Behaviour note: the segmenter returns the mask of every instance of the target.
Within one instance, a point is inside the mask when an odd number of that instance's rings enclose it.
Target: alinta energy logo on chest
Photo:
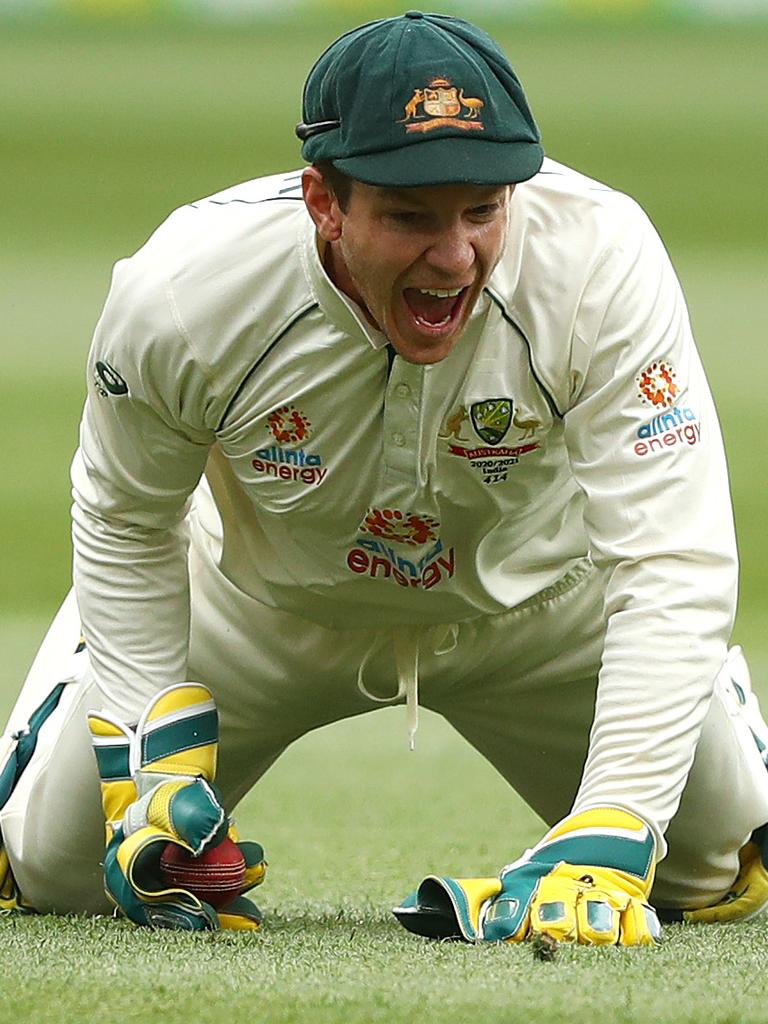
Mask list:
[[[429,515],[395,509],[370,507],[359,527],[356,542],[347,555],[347,567],[357,575],[366,575],[373,579],[388,579],[402,587],[429,590],[443,581],[453,577],[455,569],[455,548],[450,548],[446,553],[439,537],[440,521]],[[419,558],[414,549],[427,547],[426,552]],[[401,553],[392,545],[406,545]]]
[[[369,508],[360,527],[360,532],[367,533],[387,541],[417,546],[436,540],[439,521],[431,516],[408,512],[404,513],[400,510]]]
[[[512,397],[488,399],[473,403],[468,407],[461,405],[447,416],[438,437],[448,442],[448,451],[450,455],[468,460],[470,467],[481,475],[484,483],[491,484],[502,482],[507,479],[507,470],[518,464],[520,457],[540,448],[540,444],[533,439],[536,431],[541,425],[535,416],[527,415],[516,409]],[[501,445],[512,426],[521,432],[513,445]],[[479,446],[464,447],[472,442],[472,438],[465,435],[470,426],[476,436],[486,444]]]
[[[679,400],[682,395],[676,372],[670,363],[661,360],[651,363],[636,379],[639,398],[643,405],[652,407],[658,412],[652,418],[642,423],[637,430],[633,448],[634,454],[640,458],[682,445],[690,447],[697,445],[701,439],[701,427],[695,412],[689,405],[683,405]]]
[[[485,104],[481,97],[465,97],[463,87],[456,87],[451,80],[441,77],[433,77],[426,85],[416,88],[404,107],[404,118],[397,123],[405,124],[406,133],[426,133],[439,128],[452,127],[467,131],[484,131],[484,126],[480,114]]]
[[[302,445],[311,438],[311,422],[306,415],[291,404],[284,404],[267,416],[264,425],[276,444],[271,444],[257,450],[251,464],[256,472],[265,476],[271,476],[281,482],[297,482],[317,487],[324,480],[328,471],[322,464],[321,454],[307,451]]]

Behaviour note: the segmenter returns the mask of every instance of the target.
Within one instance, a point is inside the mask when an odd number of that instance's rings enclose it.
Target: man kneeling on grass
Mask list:
[[[654,228],[632,199],[547,158],[519,81],[495,42],[462,19],[410,12],[348,32],[323,53],[306,80],[300,137],[307,169],[251,181],[175,211],[135,256],[118,263],[88,364],[89,391],[74,465],[74,584],[35,661],[8,726],[0,800],[2,905],[46,912],[103,912],[111,905],[140,925],[191,928],[258,928],[262,914],[243,893],[265,877],[263,849],[238,839],[227,814],[290,743],[314,728],[389,702],[405,702],[412,740],[420,703],[442,714],[551,826],[541,842],[491,878],[428,877],[394,912],[408,929],[427,936],[514,942],[538,935],[585,943],[651,944],[660,936],[659,918],[728,922],[754,915],[768,903],[766,730],[739,649],[727,650],[736,598],[736,552],[721,435],[674,271]],[[213,863],[232,871],[221,893],[194,882]],[[190,854],[184,872],[173,874],[169,842]]]

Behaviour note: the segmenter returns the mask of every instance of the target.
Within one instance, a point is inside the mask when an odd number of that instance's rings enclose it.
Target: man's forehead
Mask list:
[[[422,186],[381,186],[363,185],[362,187],[376,198],[386,202],[406,202],[414,204],[426,204],[441,196],[465,199],[469,202],[480,202],[507,193],[508,185],[485,185],[468,183],[466,184],[446,184]],[[361,182],[356,182],[356,186],[362,186]]]

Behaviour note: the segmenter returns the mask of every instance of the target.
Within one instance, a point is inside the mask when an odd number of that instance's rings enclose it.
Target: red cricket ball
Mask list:
[[[245,861],[239,846],[227,837],[217,846],[196,857],[177,844],[170,842],[165,846],[160,859],[160,874],[163,881],[170,887],[185,889],[217,909],[224,906],[238,895],[244,882],[246,869]]]

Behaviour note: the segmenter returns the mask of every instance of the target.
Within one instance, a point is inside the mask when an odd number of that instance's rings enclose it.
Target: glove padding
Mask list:
[[[195,857],[216,846],[228,835],[238,843],[237,833],[229,820],[214,785],[218,740],[218,716],[210,691],[200,684],[188,683],[172,686],[152,698],[134,731],[111,714],[90,711],[88,719],[101,778],[102,800],[106,819],[107,845],[104,864],[105,891],[116,907],[135,923],[157,928],[196,930],[223,928],[250,930],[260,927],[262,918],[258,908],[241,894],[263,881],[266,868],[262,846],[256,843],[239,843],[247,868],[240,894],[218,912],[186,890],[168,887],[160,874],[160,858],[166,844],[173,841]]]
[[[646,825],[633,815],[610,807],[574,814],[553,828],[533,850],[502,870],[499,878],[455,879],[430,876],[393,913],[407,929],[429,937],[482,941],[522,942],[542,934],[563,941],[590,944],[648,945],[660,941],[660,923],[648,900],[655,868],[655,839]]]

